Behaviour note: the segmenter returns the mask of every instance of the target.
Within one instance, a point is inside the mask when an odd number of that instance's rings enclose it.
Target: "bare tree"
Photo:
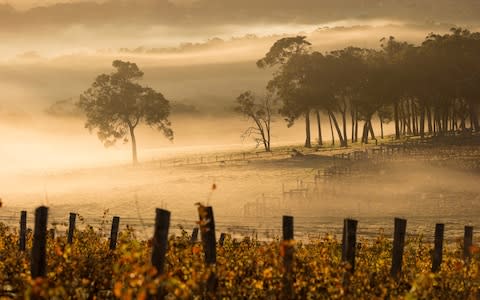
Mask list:
[[[268,93],[259,100],[251,91],[246,91],[237,97],[235,111],[245,116],[255,124],[247,128],[242,135],[242,138],[252,137],[257,144],[257,148],[261,143],[267,152],[271,152],[271,126],[273,111],[273,99],[272,94]]]

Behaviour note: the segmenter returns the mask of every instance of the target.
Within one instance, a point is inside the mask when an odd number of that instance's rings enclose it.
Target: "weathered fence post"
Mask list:
[[[225,242],[226,235],[225,233],[221,233],[219,240],[219,245],[222,246],[224,245],[224,240]]]
[[[198,231],[199,231],[198,227],[195,227],[192,232],[191,239],[190,241],[193,245],[193,243],[197,242],[198,238]]]
[[[469,260],[471,256],[471,252],[470,250],[473,244],[473,227],[471,226],[465,226],[464,231],[464,252],[464,258],[467,262]]]
[[[163,274],[164,272],[165,256],[167,251],[168,241],[168,233],[170,221],[170,217],[171,213],[169,211],[156,208],[156,214],[155,227],[154,231],[152,255],[151,259],[152,261],[152,265],[156,267],[159,275]]]
[[[342,261],[349,263],[350,267],[350,272],[353,273],[355,268],[355,259],[356,241],[356,237],[357,227],[358,221],[351,219],[345,219],[344,222],[342,251]]]
[[[69,218],[69,224],[67,242],[68,244],[72,244],[73,243],[73,239],[75,227],[76,219],[76,213],[70,213]]]
[[[284,283],[283,292],[283,299],[293,299],[294,294],[293,291],[293,264],[294,248],[292,242],[294,238],[294,220],[293,216],[283,216],[282,224],[283,238],[282,244],[283,258],[285,271],[283,279]]]
[[[216,246],[215,227],[215,223],[214,219],[213,210],[211,206],[206,207],[199,207],[199,214],[201,225],[201,236],[204,247],[205,256],[205,260],[206,264],[216,264]]]
[[[114,216],[112,222],[111,232],[110,239],[110,243],[109,247],[111,251],[112,250],[116,249],[117,240],[119,227],[119,223],[120,219],[118,216]]]
[[[432,272],[434,273],[439,271],[442,261],[443,244],[444,234],[444,224],[436,224],[435,230],[434,241],[434,250],[432,260]]]
[[[394,231],[394,236],[392,256],[391,276],[397,278],[400,272],[401,272],[403,256],[405,240],[406,232],[406,228],[407,222],[405,219],[395,218]]]
[[[34,230],[32,251],[31,264],[31,275],[33,279],[46,276],[46,250],[47,234],[47,230],[48,208],[43,205],[35,210],[35,225]]]
[[[27,221],[27,212],[25,211],[21,211],[20,224],[20,230],[19,243],[19,247],[20,251],[25,251],[26,249],[26,241]]]
[[[215,224],[213,210],[212,206],[199,206],[198,210],[200,222],[200,230],[205,256],[205,263],[209,266],[214,266],[216,262],[216,245],[215,228]],[[214,299],[218,283],[216,275],[213,269],[207,281],[207,299]]]

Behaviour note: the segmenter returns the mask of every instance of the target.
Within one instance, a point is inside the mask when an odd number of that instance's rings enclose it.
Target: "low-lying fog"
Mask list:
[[[414,43],[420,43],[429,32],[445,33],[453,25],[429,22],[418,25],[389,20],[349,20],[322,24],[261,25],[244,27],[224,26],[208,33],[188,32],[168,32],[158,26],[137,34],[128,33],[129,39],[121,39],[117,34],[106,40],[110,26],[101,26],[96,34],[82,26],[72,27],[58,35],[44,32],[22,36],[5,31],[0,32],[7,42],[0,44],[0,135],[2,139],[0,150],[0,196],[3,206],[0,211],[0,220],[7,218],[16,224],[19,211],[45,204],[51,208],[51,221],[63,222],[71,210],[87,217],[87,221],[95,225],[105,209],[109,209],[109,215],[121,215],[123,224],[131,222],[141,229],[140,220],[151,226],[155,208],[164,206],[173,212],[174,222],[191,229],[197,216],[194,202],[208,202],[214,206],[220,229],[249,234],[256,228],[264,234],[279,234],[279,215],[293,212],[297,218],[296,225],[302,232],[337,230],[343,217],[379,218],[369,223],[375,232],[383,224],[389,225],[392,215],[413,216],[420,223],[415,198],[426,202],[442,198],[441,209],[435,210],[423,206],[429,224],[437,220],[459,223],[478,222],[469,216],[475,213],[478,217],[478,174],[452,173],[447,169],[433,169],[428,165],[415,164],[389,170],[384,174],[371,173],[372,179],[366,183],[358,178],[349,183],[349,188],[335,200],[328,200],[330,191],[297,207],[280,205],[283,183],[286,190],[295,188],[299,179],[311,185],[316,172],[332,164],[328,158],[264,161],[247,160],[237,163],[218,163],[196,166],[168,167],[152,162],[140,168],[130,168],[130,144],[122,144],[106,149],[97,138],[83,127],[84,119],[72,105],[100,73],[112,72],[112,60],[119,59],[135,62],[145,74],[143,83],[163,93],[173,103],[172,122],[175,138],[172,144],[159,133],[144,127],[138,129],[139,160],[144,162],[176,156],[180,157],[228,151],[241,152],[256,149],[251,140],[241,140],[241,134],[248,125],[243,117],[232,113],[233,101],[242,91],[251,90],[262,94],[273,70],[259,70],[255,64],[279,38],[304,32],[315,50],[328,51],[348,46],[379,47],[379,40],[390,35]],[[304,138],[304,124],[302,119],[289,129],[281,117],[275,117],[272,140],[275,145],[303,144]],[[244,216],[248,204],[264,203],[272,215]],[[330,130],[327,118],[323,116],[323,135],[325,140],[330,140]],[[312,121],[312,140],[317,139],[316,124]],[[342,183],[330,183],[325,188],[342,187]],[[386,125],[385,134],[391,133],[391,125]],[[218,187],[214,192],[210,189],[214,182]],[[379,135],[379,126],[375,123],[375,132]]]
[[[341,232],[343,217],[354,217],[360,221],[359,232],[362,236],[376,236],[382,228],[390,235],[393,224],[393,217],[406,217],[409,221],[409,233],[424,234],[430,239],[435,222],[446,222],[447,238],[451,241],[462,235],[463,226],[469,224],[479,226],[477,217],[480,212],[480,199],[479,174],[420,161],[406,161],[401,158],[378,165],[363,165],[360,175],[320,180],[315,187],[314,175],[333,164],[331,158],[320,156],[309,156],[300,158],[286,158],[263,160],[249,159],[245,161],[174,167],[151,163],[138,168],[128,167],[113,167],[55,172],[42,175],[23,175],[14,180],[3,179],[3,206],[0,218],[14,224],[18,223],[19,210],[27,209],[32,217],[33,208],[41,204],[50,206],[50,222],[65,223],[69,212],[76,212],[85,217],[85,223],[99,226],[103,211],[109,209],[108,220],[114,215],[122,216],[122,225],[133,225],[143,237],[149,237],[153,223],[155,208],[161,207],[172,211],[172,232],[177,232],[178,224],[190,230],[194,227],[197,216],[195,203],[200,202],[214,206],[218,230],[240,235],[258,234],[262,238],[280,235],[282,214],[295,215],[296,234],[301,237]],[[293,195],[284,197],[282,191],[288,192],[300,188],[308,189],[307,196]],[[211,190],[214,183],[217,189]]]
[[[45,56],[24,45],[20,53],[14,57],[6,55],[0,63],[0,101],[0,128],[3,144],[1,148],[0,159],[4,172],[34,169],[69,168],[81,166],[106,165],[121,162],[128,162],[130,146],[121,144],[105,150],[94,134],[90,135],[83,127],[83,119],[73,105],[80,93],[87,89],[98,74],[112,72],[111,62],[116,58],[136,62],[145,75],[142,82],[163,93],[173,104],[172,120],[175,137],[173,144],[168,142],[159,134],[145,128],[140,129],[138,142],[140,159],[149,160],[157,154],[161,157],[164,152],[176,153],[187,147],[192,151],[214,145],[225,147],[246,145],[253,149],[251,141],[243,141],[240,137],[247,124],[243,118],[234,114],[232,110],[235,98],[244,91],[252,90],[262,95],[273,70],[259,70],[254,62],[263,56],[276,40],[284,36],[281,28],[277,28],[274,35],[248,35],[240,38],[212,39],[204,43],[184,45],[172,48],[159,48],[132,46],[119,49],[98,50],[92,47],[89,53],[65,48],[61,54]],[[353,25],[351,21],[337,22],[334,27],[315,29],[305,32],[316,50],[326,51],[352,45],[364,47],[379,47],[379,38],[394,35],[401,40],[419,43],[430,31],[445,32],[451,25],[430,23],[412,25],[389,21],[362,20]],[[303,143],[304,138],[303,121],[299,120],[293,128],[287,128],[281,117],[277,117],[274,125],[273,142],[279,144]],[[324,123],[324,136],[328,138],[328,124]],[[289,30],[293,32],[301,29],[292,25]],[[60,49],[49,44],[50,49]]]

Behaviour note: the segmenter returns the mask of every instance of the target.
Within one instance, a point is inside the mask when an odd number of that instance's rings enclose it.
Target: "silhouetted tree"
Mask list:
[[[133,63],[116,60],[112,63],[116,71],[110,74],[100,74],[90,88],[81,94],[80,99],[77,105],[85,112],[87,119],[85,126],[92,132],[96,128],[98,137],[106,147],[113,145],[119,138],[127,142],[130,135],[132,147],[132,158],[134,165],[138,162],[135,132],[136,127],[142,122],[161,131],[168,139],[173,140],[173,133],[169,119],[170,107],[169,101],[160,93],[148,87],[144,87],[136,82],[143,77],[143,72]]]
[[[380,121],[381,136],[384,136],[383,124],[395,120],[395,136],[397,140],[403,135],[419,135],[423,138],[428,128],[428,134],[439,135],[458,130],[476,132],[480,131],[479,116],[480,94],[480,33],[474,33],[461,28],[452,28],[448,34],[430,34],[420,46],[398,41],[393,37],[381,39],[381,49],[377,50],[349,47],[323,54],[309,51],[310,43],[300,36],[278,40],[271,48],[264,58],[257,62],[258,67],[277,66],[268,86],[269,90],[274,91],[282,101],[283,105],[280,110],[290,126],[300,117],[305,116],[306,124],[306,139],[305,146],[310,147],[310,129],[309,120],[311,111],[316,112],[318,124],[320,125],[320,112],[327,113],[334,141],[333,127],[339,137],[340,145],[346,147],[348,143],[347,130],[347,116],[351,118],[351,132],[352,142],[358,140],[358,122],[363,120],[362,142],[367,143],[370,136],[375,139],[375,134],[372,124],[372,119],[376,114]],[[321,144],[321,128],[319,125],[319,143]]]
[[[306,136],[305,147],[311,147],[310,122],[310,107],[306,106],[302,106],[303,111],[300,112],[298,109],[289,112],[285,108],[289,107],[294,108],[290,104],[296,101],[290,97],[298,97],[300,96],[293,91],[287,95],[285,92],[289,88],[297,88],[295,82],[298,78],[283,76],[282,71],[283,73],[285,67],[293,65],[289,63],[292,58],[301,57],[308,53],[310,48],[311,43],[307,41],[305,36],[298,36],[294,37],[282,38],[275,42],[265,56],[265,57],[257,61],[257,66],[260,68],[273,67],[277,66],[278,67],[274,73],[274,77],[268,84],[267,89],[274,93],[278,93],[280,89],[283,91],[283,95],[279,95],[285,105],[281,111],[282,114],[287,116],[289,127],[299,116],[299,112],[303,115],[305,116],[306,127]],[[305,98],[297,102],[304,102]]]
[[[259,101],[251,91],[247,91],[237,97],[235,111],[245,116],[249,119],[253,121],[256,125],[247,128],[242,137],[252,137],[256,141],[257,145],[263,144],[265,151],[271,151],[271,126],[273,111],[273,101],[271,93],[266,95],[261,99]]]

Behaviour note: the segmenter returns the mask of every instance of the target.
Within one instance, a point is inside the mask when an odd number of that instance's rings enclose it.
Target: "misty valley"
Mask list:
[[[96,0],[0,1],[0,137],[0,299],[458,299],[480,299],[480,55],[480,4],[473,0],[343,1],[121,0]]]

